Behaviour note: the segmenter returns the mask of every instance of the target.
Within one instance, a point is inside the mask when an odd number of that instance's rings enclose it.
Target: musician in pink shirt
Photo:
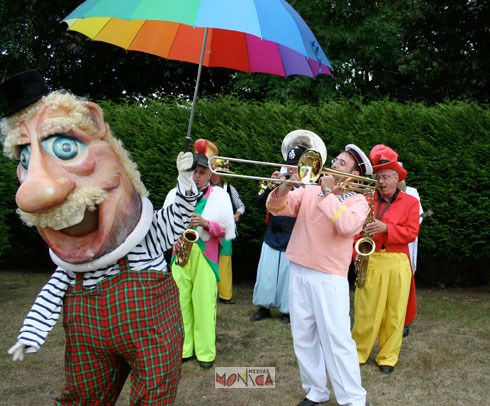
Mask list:
[[[369,207],[363,195],[341,189],[338,184],[346,178],[329,175],[320,178],[319,185],[309,185],[289,194],[292,184],[285,182],[271,193],[267,202],[267,208],[275,215],[297,217],[285,256],[291,260],[290,271],[289,302],[292,334],[295,352],[298,360],[302,384],[307,396],[297,406],[315,405],[329,400],[330,394],[327,388],[327,371],[330,378],[337,402],[342,405],[365,405],[366,393],[361,384],[361,378],[355,343],[350,332],[348,268],[352,258],[353,238],[362,228],[369,211]],[[368,158],[357,146],[350,144],[332,162],[333,169],[358,175],[371,175],[372,168]],[[296,176],[290,180],[300,179]]]

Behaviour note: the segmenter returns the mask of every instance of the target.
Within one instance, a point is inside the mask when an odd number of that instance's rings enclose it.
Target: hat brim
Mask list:
[[[31,96],[29,96],[20,100],[16,101],[14,105],[10,106],[8,110],[3,113],[2,118],[9,117],[19,112],[25,108],[33,104],[49,93],[48,91],[47,93],[39,95]]]
[[[397,180],[401,181],[405,180],[407,175],[407,171],[401,166],[400,166],[398,162],[388,162],[386,163],[385,163],[373,166],[373,172],[376,173],[380,171],[385,169],[389,170],[393,170],[397,172],[399,179]]]
[[[195,159],[196,165],[202,166],[208,168],[209,168],[209,162],[208,157],[200,153],[197,153]]]
[[[233,174],[236,172],[231,171],[231,170],[219,168],[215,168],[214,171],[217,173],[229,174]]]

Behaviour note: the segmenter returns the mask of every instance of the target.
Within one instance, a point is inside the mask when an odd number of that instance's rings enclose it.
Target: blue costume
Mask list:
[[[271,307],[278,308],[281,313],[285,314],[289,314],[289,300],[288,296],[289,276],[289,265],[290,261],[285,257],[285,253],[294,225],[296,219],[291,217],[277,216],[268,213],[269,220],[262,247],[253,294],[253,304],[269,310]],[[258,204],[265,208],[265,203],[271,190],[269,189],[263,193],[259,193],[256,197]]]

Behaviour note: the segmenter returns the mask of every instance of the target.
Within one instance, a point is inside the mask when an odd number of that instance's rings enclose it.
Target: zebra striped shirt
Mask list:
[[[153,219],[145,238],[127,254],[131,271],[139,271],[145,269],[152,269],[167,272],[167,266],[163,253],[172,247],[189,224],[199,194],[191,196],[186,196],[179,190],[173,204],[153,212]],[[64,296],[69,286],[74,284],[76,280],[76,273],[68,271],[58,267],[37,297],[23,324],[18,336],[17,341],[27,346],[26,353],[32,353],[37,352],[60,317]],[[120,267],[117,262],[106,267],[90,272],[84,272],[83,286],[87,289],[94,289],[99,282],[120,272]]]

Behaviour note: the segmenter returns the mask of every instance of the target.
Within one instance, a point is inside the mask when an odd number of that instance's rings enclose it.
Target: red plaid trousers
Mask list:
[[[75,285],[69,288],[65,297],[63,322],[66,338],[65,365],[65,384],[61,396],[56,399],[56,405],[114,405],[129,373],[131,372],[131,405],[165,405],[173,403],[181,375],[181,364],[183,337],[183,329],[177,288],[171,274],[153,270],[131,271],[126,259],[122,259],[120,273],[98,284],[96,289],[83,289],[83,274],[79,274]]]

